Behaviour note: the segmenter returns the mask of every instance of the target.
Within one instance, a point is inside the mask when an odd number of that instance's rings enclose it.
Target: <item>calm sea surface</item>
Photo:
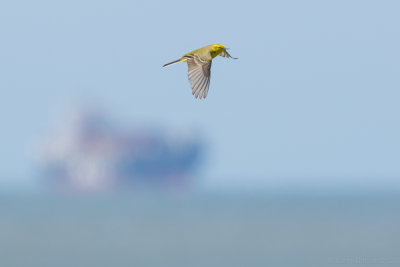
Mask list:
[[[400,197],[394,194],[388,195],[381,194],[313,196],[307,195],[271,195],[262,193],[242,195],[238,194],[158,195],[137,196],[125,193],[121,195],[60,196],[54,195],[14,195],[0,196],[0,266],[10,267],[19,266],[49,267],[64,266],[143,266],[147,267],[160,266],[188,267],[193,266],[296,266],[400,266]]]

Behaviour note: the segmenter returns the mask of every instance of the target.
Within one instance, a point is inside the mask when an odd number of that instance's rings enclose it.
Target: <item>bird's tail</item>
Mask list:
[[[180,59],[173,61],[163,65],[163,67],[177,63],[178,63],[183,61],[181,57]]]

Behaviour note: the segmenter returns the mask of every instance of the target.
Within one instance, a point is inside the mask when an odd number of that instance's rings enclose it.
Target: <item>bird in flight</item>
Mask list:
[[[206,98],[209,89],[210,79],[210,74],[212,59],[219,55],[219,56],[236,59],[238,58],[233,58],[227,51],[227,48],[221,44],[213,44],[201,48],[188,53],[182,56],[181,58],[166,64],[162,67],[181,62],[188,62],[188,78],[190,82],[192,90],[192,94],[197,98]]]

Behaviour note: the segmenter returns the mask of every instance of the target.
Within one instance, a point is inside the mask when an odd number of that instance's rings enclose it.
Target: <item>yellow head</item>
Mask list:
[[[224,45],[220,44],[215,44],[211,46],[211,50],[214,52],[218,52],[226,49],[226,47]]]

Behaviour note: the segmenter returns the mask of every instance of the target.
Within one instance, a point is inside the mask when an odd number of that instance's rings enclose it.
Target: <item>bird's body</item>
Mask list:
[[[177,63],[182,62],[188,62],[188,77],[191,84],[192,90],[192,94],[197,98],[206,98],[208,92],[210,80],[210,71],[211,67],[212,59],[219,55],[223,57],[232,58],[226,50],[227,49],[224,45],[218,44],[212,44],[214,45],[209,45],[185,54],[179,59],[166,64],[163,67]]]

